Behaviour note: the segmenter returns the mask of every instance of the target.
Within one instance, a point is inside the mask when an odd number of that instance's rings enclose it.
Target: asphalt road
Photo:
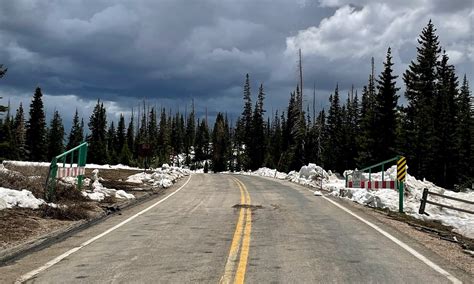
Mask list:
[[[450,274],[450,279],[434,269],[373,228],[322,197],[315,196],[306,188],[286,182],[257,177],[216,174],[196,174],[185,184],[186,180],[171,190],[181,189],[165,200],[166,195],[126,211],[57,244],[28,256],[9,266],[0,267],[0,282],[11,282],[16,278],[31,283],[252,283],[450,283],[459,279],[465,282],[473,281],[470,277],[439,259],[410,238],[381,224],[346,204],[342,204],[360,216],[378,226],[415,250]]]

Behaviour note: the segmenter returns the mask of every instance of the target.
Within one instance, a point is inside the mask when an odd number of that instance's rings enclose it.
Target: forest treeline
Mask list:
[[[254,170],[264,166],[287,172],[310,162],[340,173],[347,169],[361,168],[401,154],[407,157],[410,174],[448,188],[471,181],[474,174],[474,109],[468,81],[465,75],[460,80],[441,45],[431,20],[422,31],[418,40],[417,55],[402,75],[406,105],[399,105],[399,88],[395,83],[399,75],[394,74],[391,49],[388,48],[381,73],[376,75],[372,58],[372,71],[360,93],[352,88],[347,95],[341,94],[337,85],[329,98],[329,107],[316,114],[303,106],[303,95],[298,85],[290,95],[287,109],[270,114],[265,112],[264,101],[266,95],[262,83],[253,97],[249,74],[245,76],[243,91],[244,106],[241,114],[235,123],[230,123],[226,113],[218,113],[213,125],[209,127],[207,119],[198,119],[192,102],[189,114],[144,105],[140,115],[132,115],[127,122],[122,114],[117,122],[107,122],[107,111],[102,102],[98,101],[86,125],[76,110],[71,128],[66,138],[61,116],[57,110],[48,125],[45,119],[41,88],[37,88],[30,105],[28,121],[21,103],[13,116],[10,110],[2,105],[0,112],[7,112],[0,123],[0,158],[5,159],[47,161],[56,155],[85,141],[89,142],[88,162],[133,165],[142,165],[146,161],[151,167],[171,162],[184,164],[192,168],[206,166],[215,171],[226,171]],[[0,78],[7,70],[0,65]],[[185,157],[181,162],[177,156]]]

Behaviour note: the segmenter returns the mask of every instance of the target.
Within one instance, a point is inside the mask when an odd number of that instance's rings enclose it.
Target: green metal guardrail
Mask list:
[[[60,169],[58,165],[62,163],[61,169],[68,170],[61,172],[63,176],[78,176],[78,189],[81,189],[84,177],[84,168],[86,164],[88,144],[87,142],[83,142],[83,143],[53,158],[51,162],[48,175],[46,180],[45,189],[45,199],[51,202],[54,197],[54,194],[56,179],[58,176],[58,169]],[[77,162],[77,167],[73,167],[74,162]],[[68,163],[69,169],[66,167],[66,163]]]
[[[382,184],[384,181],[384,176],[386,167],[385,165],[392,162],[397,161],[397,175],[396,186],[398,190],[399,194],[399,212],[403,214],[403,203],[404,185],[406,177],[406,158],[402,156],[398,155],[396,157],[389,159],[371,166],[362,169],[357,171],[363,173],[369,172],[369,182],[372,182],[371,174],[372,174],[374,168],[381,168],[382,176]],[[354,172],[345,175],[345,186],[348,187],[349,176],[353,176]]]

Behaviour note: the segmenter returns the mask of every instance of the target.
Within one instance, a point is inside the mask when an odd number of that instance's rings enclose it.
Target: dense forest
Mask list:
[[[7,107],[1,105],[0,140],[0,159],[47,161],[56,155],[85,141],[89,142],[88,162],[101,163],[156,166],[170,162],[187,165],[192,168],[205,166],[215,171],[226,171],[254,170],[264,166],[287,172],[310,162],[340,173],[347,169],[361,168],[398,155],[407,156],[410,174],[448,188],[470,182],[474,176],[474,112],[468,81],[465,75],[460,80],[442,48],[431,20],[418,38],[417,55],[402,75],[406,105],[399,104],[400,88],[396,84],[398,75],[394,73],[391,51],[388,47],[381,74],[374,74],[374,60],[366,85],[359,91],[352,88],[347,95],[340,93],[337,84],[329,99],[329,107],[316,113],[303,106],[303,95],[298,84],[290,94],[288,108],[269,114],[264,108],[265,90],[261,83],[256,96],[252,95],[250,76],[246,74],[243,89],[244,108],[237,121],[232,124],[225,113],[218,113],[213,126],[208,125],[208,120],[197,118],[194,103],[190,103],[190,113],[173,112],[164,108],[149,107],[144,103],[139,114],[135,113],[127,122],[122,114],[118,121],[107,121],[107,110],[99,99],[86,125],[76,110],[71,128],[66,136],[60,112],[55,111],[50,123],[46,122],[41,89],[37,87],[30,105],[27,121],[22,103],[14,113]],[[8,70],[0,65],[0,79]]]

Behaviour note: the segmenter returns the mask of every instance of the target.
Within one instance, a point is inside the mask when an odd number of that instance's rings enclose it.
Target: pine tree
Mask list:
[[[330,107],[328,112],[326,129],[327,137],[325,147],[326,149],[324,162],[327,169],[335,170],[337,172],[342,172],[344,169],[344,161],[340,158],[342,158],[344,154],[343,143],[344,143],[343,139],[344,134],[342,125],[343,121],[341,105],[340,104],[338,87],[337,85],[334,94],[330,96]]]
[[[149,113],[148,119],[147,134],[147,141],[151,148],[151,156],[156,156],[157,154],[157,147],[158,143],[157,141],[158,133],[158,129],[157,114],[155,108],[152,108]],[[155,165],[158,166],[160,165]]]
[[[88,162],[100,164],[104,164],[108,162],[107,151],[107,127],[106,110],[102,103],[98,100],[96,105],[91,115],[90,120],[88,124],[90,130],[90,134],[88,138],[89,145],[88,154]]]
[[[131,115],[129,124],[127,130],[127,144],[129,151],[132,151],[134,149],[135,141],[134,119],[134,114],[132,109],[132,113]],[[132,161],[133,159],[133,158],[137,156],[136,153],[132,152],[131,155]]]
[[[186,133],[184,143],[185,152],[187,156],[188,166],[191,159],[189,157],[191,150],[194,146],[196,133],[195,114],[194,103],[194,99],[192,102],[192,108],[188,118],[187,117],[186,129]]]
[[[248,150],[249,145],[252,143],[252,109],[251,90],[250,85],[249,74],[246,74],[246,78],[244,86],[244,109],[242,115],[242,122],[244,126],[243,137],[242,143],[245,145],[245,150],[242,157],[243,163],[244,168],[246,169],[250,168],[250,158],[251,160],[250,154]]]
[[[405,93],[408,103],[406,110],[406,117],[409,122],[406,136],[409,140],[405,143],[411,147],[404,147],[410,168],[410,174],[414,175],[419,178],[425,177],[429,179],[432,174],[430,170],[434,158],[432,144],[436,134],[434,125],[435,109],[433,105],[436,91],[437,69],[438,60],[441,50],[439,46],[438,36],[434,35],[436,30],[430,19],[428,24],[423,30],[418,41],[417,54],[416,61],[412,61],[403,76],[406,87]]]
[[[79,117],[77,109],[76,108],[75,114],[73,118],[71,130],[70,130],[68,138],[68,142],[66,148],[68,150],[73,148],[81,144],[84,140],[83,125],[83,121],[79,122]]]
[[[196,143],[195,141],[196,146],[195,153],[195,157],[196,161],[201,161],[206,160],[210,157],[208,155],[209,141],[210,143],[209,130],[207,124],[205,120],[202,120],[198,127],[198,129],[196,135]]]
[[[48,137],[48,160],[50,160],[54,157],[64,152],[64,136],[65,134],[63,125],[62,120],[58,111],[56,110],[54,113],[53,118],[50,122]]]
[[[448,56],[444,53],[437,67],[437,78],[435,99],[433,103],[434,108],[433,115],[437,115],[433,118],[434,134],[430,140],[432,152],[430,157],[432,161],[429,173],[430,180],[441,186],[451,189],[456,181],[456,169],[455,169],[457,157],[456,152],[456,99],[458,96],[458,80],[455,74],[454,66],[450,65]]]
[[[21,102],[19,106],[16,112],[16,113],[13,125],[13,129],[14,137],[18,155],[18,159],[23,160],[26,158],[26,124],[24,116],[24,112],[23,107]]]
[[[170,137],[170,127],[168,121],[167,122],[166,110],[163,108],[161,112],[159,126],[158,141],[158,154],[160,163],[168,163],[171,152]]]
[[[0,79],[6,74],[7,70],[7,68],[4,68],[2,63],[1,65],[0,63]],[[0,115],[4,112],[8,111],[7,110],[7,107],[2,105],[0,105]],[[1,97],[0,97],[1,100],[3,98]]]
[[[17,160],[19,155],[18,150],[16,144],[16,140],[14,134],[14,123],[13,119],[10,115],[10,105],[9,103],[7,108],[6,106],[7,113],[5,121],[0,126],[0,159],[12,159]]]
[[[459,95],[456,101],[457,108],[456,123],[456,132],[455,139],[457,155],[458,158],[456,168],[457,172],[456,181],[459,185],[464,183],[474,176],[474,115],[472,98],[470,93],[469,84],[465,74],[464,76]]]
[[[211,165],[214,172],[219,172],[227,170],[227,164],[228,154],[230,150],[228,147],[228,130],[224,120],[223,114],[219,112],[217,115],[212,135],[212,161]]]
[[[116,135],[116,139],[117,145],[116,143],[115,148],[116,152],[120,154],[124,145],[127,141],[125,140],[127,139],[126,134],[125,119],[123,114],[120,114],[119,121],[117,126]]]
[[[111,164],[117,164],[118,162],[118,155],[116,149],[117,139],[115,127],[114,123],[112,120],[108,129],[106,137],[107,145],[107,152],[108,163]]]
[[[265,111],[263,108],[263,103],[265,95],[263,88],[263,84],[261,84],[259,90],[258,96],[254,111],[252,116],[251,141],[247,148],[250,159],[249,165],[251,170],[256,170],[263,166],[265,155],[265,136],[264,129],[265,131],[264,118],[263,116]]]
[[[30,161],[45,161],[47,156],[47,145],[46,141],[47,137],[45,117],[41,90],[38,86],[35,91],[32,102],[30,105],[29,118],[27,125],[26,138],[26,144],[28,153],[28,157]]]
[[[384,68],[377,81],[377,86],[378,92],[375,99],[374,113],[375,123],[374,121],[375,142],[374,161],[379,161],[386,160],[395,156],[396,154],[396,131],[397,127],[396,110],[398,99],[397,91],[400,89],[396,87],[396,79],[398,76],[393,75],[391,49],[388,48],[384,64]]]

